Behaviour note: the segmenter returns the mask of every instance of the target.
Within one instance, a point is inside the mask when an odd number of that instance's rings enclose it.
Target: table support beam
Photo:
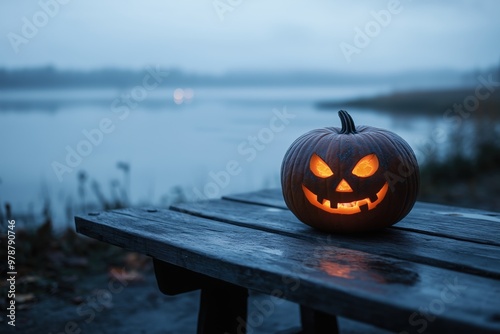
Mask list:
[[[301,334],[337,334],[339,333],[337,321],[337,316],[326,313],[307,307],[301,305],[300,310],[302,329]]]
[[[244,288],[225,282],[220,282],[207,287],[203,288],[201,293],[200,308],[198,319],[198,334],[223,334],[227,333],[242,334],[246,333],[247,306],[248,290]]]

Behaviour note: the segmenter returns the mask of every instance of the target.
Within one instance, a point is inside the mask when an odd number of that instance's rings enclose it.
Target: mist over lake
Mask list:
[[[171,199],[174,187],[182,188],[189,200],[218,197],[225,194],[279,186],[279,173],[282,156],[296,137],[314,128],[340,125],[336,111],[319,110],[316,106],[317,101],[334,98],[340,100],[362,96],[371,96],[388,91],[388,87],[378,86],[346,87],[332,86],[296,87],[275,87],[161,88],[152,91],[141,101],[136,100],[127,108],[125,102],[112,102],[130,93],[132,89],[84,89],[32,90],[1,92],[2,103],[33,100],[43,105],[51,105],[53,109],[40,109],[35,106],[1,111],[0,118],[3,130],[0,134],[0,149],[5,160],[16,163],[3,164],[1,171],[1,195],[19,212],[39,211],[48,199],[58,223],[64,222],[66,209],[84,201],[89,208],[99,202],[90,185],[95,181],[106,198],[121,197],[120,191],[125,190],[130,204],[137,205],[143,203],[167,205]],[[418,147],[443,120],[421,116],[393,115],[374,110],[348,109],[357,124],[384,128],[394,131],[407,140],[418,154]],[[235,162],[237,173],[227,182],[219,173],[225,171],[229,162]],[[83,171],[88,177],[88,188],[83,196],[79,184],[79,174]],[[127,164],[131,172],[126,175],[116,164]],[[106,127],[101,133],[103,119]]]

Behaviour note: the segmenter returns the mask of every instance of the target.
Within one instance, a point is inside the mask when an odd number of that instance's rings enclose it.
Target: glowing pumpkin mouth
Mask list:
[[[336,207],[331,207],[335,204],[328,200],[324,199],[322,203],[318,202],[317,195],[310,191],[306,186],[302,185],[302,188],[305,196],[311,204],[320,209],[325,211],[329,213],[344,214],[353,214],[361,212],[363,207],[369,210],[373,209],[384,199],[388,189],[388,183],[386,182],[382,187],[376,194],[377,198],[373,203],[369,198],[366,198],[359,200],[346,203],[336,203]]]

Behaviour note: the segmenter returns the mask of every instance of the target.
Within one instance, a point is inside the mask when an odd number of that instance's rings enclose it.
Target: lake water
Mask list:
[[[149,93],[145,99],[126,103],[112,101],[131,91],[105,90],[9,91],[0,92],[0,99],[5,107],[0,114],[0,150],[1,154],[0,177],[0,202],[11,202],[14,212],[40,212],[45,200],[50,199],[52,212],[57,223],[65,221],[65,207],[79,208],[85,202],[87,206],[98,201],[89,185],[95,180],[105,196],[110,200],[120,185],[128,190],[130,204],[135,205],[145,204],[166,205],[172,197],[172,187],[180,186],[188,198],[217,197],[226,194],[279,186],[279,173],[282,156],[296,137],[314,128],[341,125],[336,110],[328,111],[315,109],[315,103],[320,100],[342,99],[388,92],[388,87],[277,87],[272,88],[198,88],[179,90],[163,88]],[[392,130],[407,140],[421,158],[418,148],[439,124],[425,117],[400,117],[372,110],[349,109],[357,125],[369,125]],[[78,190],[78,171],[84,171],[88,177],[84,192]],[[130,165],[129,177],[116,165],[121,162]],[[221,176],[229,168],[234,174],[228,179]],[[66,160],[70,151],[81,152],[80,158],[70,153],[69,164]],[[292,116],[282,119],[284,113]]]

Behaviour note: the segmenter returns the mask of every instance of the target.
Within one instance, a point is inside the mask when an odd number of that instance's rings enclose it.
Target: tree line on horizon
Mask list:
[[[451,70],[408,71],[393,73],[356,73],[300,70],[292,71],[232,71],[221,75],[201,73],[192,73],[183,71],[179,69],[165,69],[169,74],[164,86],[227,86],[232,85],[251,86],[336,85],[384,84],[412,83],[421,85],[441,83],[445,84],[460,82],[464,84],[471,82],[480,73],[491,73],[499,70],[494,68],[463,72]],[[118,87],[132,87],[141,83],[147,70],[136,70],[109,68],[90,70],[64,70],[51,66],[23,68],[12,69],[0,68],[0,89],[51,88]]]

